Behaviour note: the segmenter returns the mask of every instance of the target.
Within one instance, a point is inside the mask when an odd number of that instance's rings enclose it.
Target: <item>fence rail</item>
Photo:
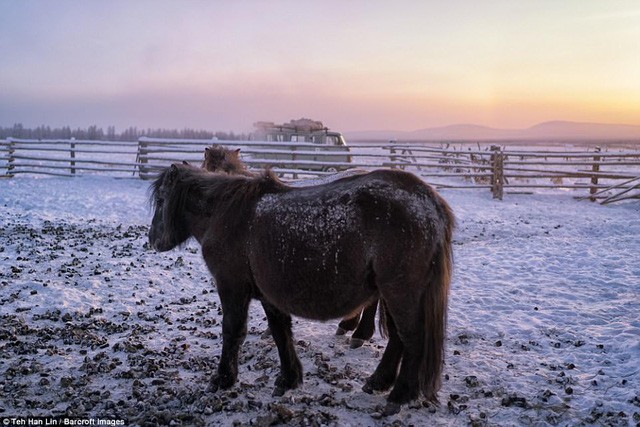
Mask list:
[[[72,177],[89,173],[122,176],[136,176],[138,168],[138,164],[136,160],[137,149],[137,142],[124,142],[81,140],[38,140],[9,138],[0,142],[0,171],[5,170],[5,176],[13,176],[19,174],[47,175]]]
[[[159,170],[174,162],[188,161],[198,165],[202,161],[204,148],[215,144],[241,149],[243,160],[252,168],[272,167],[275,172],[287,178],[311,178],[351,168],[375,169],[380,168],[395,168],[413,172],[439,188],[490,189],[494,197],[501,199],[505,192],[531,192],[537,189],[577,190],[579,197],[608,202],[640,197],[640,149],[619,149],[561,150],[557,147],[541,149],[508,149],[503,146],[452,146],[436,143],[368,143],[352,144],[348,147],[319,145],[314,143],[247,141],[188,140],[151,138],[143,137],[134,142],[91,141],[81,140],[35,140],[11,138],[0,141],[0,176],[9,177],[19,174],[39,174],[70,177],[89,174],[98,174],[126,177],[154,178]]]

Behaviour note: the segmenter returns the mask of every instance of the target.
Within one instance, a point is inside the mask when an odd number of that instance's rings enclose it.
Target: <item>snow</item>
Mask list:
[[[163,255],[148,248],[146,235],[151,216],[148,203],[148,181],[96,177],[39,179],[22,177],[0,181],[0,418],[31,415],[123,418],[133,425],[145,422],[222,425],[317,422],[332,425],[400,425],[521,424],[552,425],[583,424],[634,425],[640,422],[640,204],[632,202],[604,206],[574,199],[571,191],[530,195],[506,195],[503,201],[493,200],[489,191],[441,190],[459,220],[454,240],[455,269],[451,293],[444,375],[438,407],[427,407],[418,402],[404,407],[399,414],[379,419],[387,393],[368,395],[360,389],[377,364],[387,342],[377,335],[360,349],[349,349],[348,337],[334,336],[338,320],[324,323],[294,319],[296,347],[305,372],[304,385],[279,397],[271,397],[279,359],[271,338],[261,336],[267,325],[260,304],[251,303],[248,336],[241,351],[238,384],[228,391],[205,392],[221,350],[220,303],[195,241]]]

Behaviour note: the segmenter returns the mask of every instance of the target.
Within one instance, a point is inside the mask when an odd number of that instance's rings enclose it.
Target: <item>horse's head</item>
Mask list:
[[[185,242],[191,235],[185,216],[184,204],[187,190],[180,185],[182,177],[191,166],[186,165],[173,164],[163,171],[152,185],[151,190],[151,202],[154,209],[154,214],[149,233],[149,242],[152,247],[160,252],[168,251]]]
[[[245,168],[240,158],[240,149],[230,150],[223,147],[214,145],[214,146],[205,148],[204,160],[202,166],[203,169],[212,172],[222,172],[230,174],[235,174],[242,173]]]

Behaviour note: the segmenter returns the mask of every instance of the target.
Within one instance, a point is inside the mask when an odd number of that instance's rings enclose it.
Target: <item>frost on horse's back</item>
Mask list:
[[[290,197],[286,194],[280,195],[267,195],[260,200],[256,207],[256,217],[267,217],[273,220],[280,226],[296,234],[304,235],[309,234],[321,237],[331,237],[336,238],[346,230],[354,226],[356,217],[355,206],[350,203],[336,203],[324,198],[305,198],[301,200]]]

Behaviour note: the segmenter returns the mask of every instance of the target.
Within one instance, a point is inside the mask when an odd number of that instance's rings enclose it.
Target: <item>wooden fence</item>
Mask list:
[[[295,179],[305,177],[329,174],[355,167],[369,167],[373,165],[357,161],[352,154],[353,147],[322,145],[306,142],[229,141],[209,140],[178,140],[142,137],[139,142],[138,160],[140,164],[140,175],[144,180],[154,177],[158,171],[173,162],[187,161],[198,165],[203,161],[204,148],[213,144],[236,148],[241,148],[243,160],[250,168],[259,169],[270,167],[280,175],[289,175]]]
[[[604,152],[598,147],[594,147],[592,151],[582,151],[519,149],[507,149],[494,145],[487,147],[451,149],[410,145],[388,145],[392,160],[384,166],[411,170],[433,181],[443,178],[458,177],[458,183],[434,182],[438,187],[461,188],[489,188],[495,198],[502,199],[505,191],[513,193],[526,191],[530,192],[536,189],[555,189],[588,191],[590,200],[611,198],[611,193],[624,192],[625,198],[640,198],[640,150],[612,150]]]
[[[0,171],[5,170],[5,176],[11,176],[19,174],[28,174],[62,176],[70,177],[89,174],[101,174],[121,176],[136,176],[138,169],[138,165],[136,161],[138,146],[137,142],[92,141],[84,140],[36,140],[9,138],[0,142]]]
[[[71,140],[30,140],[10,138],[0,142],[0,176],[13,176],[17,174],[40,174],[64,176],[99,174],[123,177],[137,176],[144,179],[154,178],[160,169],[174,162],[188,161],[198,165],[202,162],[204,148],[215,144],[242,149],[243,160],[252,168],[273,167],[274,171],[288,179],[311,178],[351,168],[373,169],[380,168],[395,168],[413,172],[439,188],[489,189],[498,200],[506,193],[542,191],[547,189],[574,190],[578,197],[609,202],[640,197],[640,150],[600,149],[567,150],[556,147],[537,148],[534,144],[525,149],[463,144],[458,146],[436,143],[393,144],[389,143],[355,143],[348,146],[321,146],[311,143],[301,143],[249,141],[185,140],[149,138],[144,137],[135,142],[89,141]]]

